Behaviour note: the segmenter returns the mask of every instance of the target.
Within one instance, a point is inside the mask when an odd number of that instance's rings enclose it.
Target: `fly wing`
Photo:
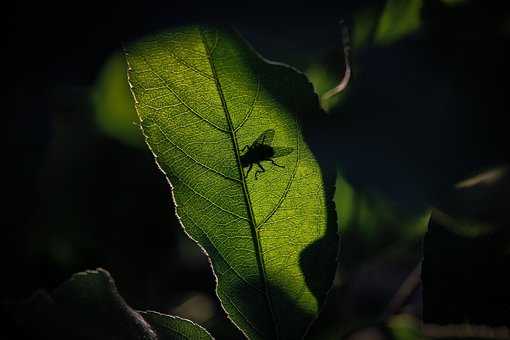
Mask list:
[[[281,157],[284,156],[288,155],[294,151],[294,148],[288,147],[273,147],[274,155],[273,153],[273,158]]]
[[[275,134],[275,130],[273,129],[269,129],[265,131],[255,140],[254,144],[262,144],[266,145],[271,146]]]

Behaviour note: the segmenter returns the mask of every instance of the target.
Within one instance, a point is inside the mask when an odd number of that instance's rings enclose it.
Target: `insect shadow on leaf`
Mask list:
[[[240,158],[241,164],[243,168],[249,167],[246,173],[246,178],[255,163],[258,167],[255,173],[255,179],[257,179],[259,174],[266,171],[260,162],[265,161],[269,161],[273,165],[281,168],[285,167],[274,162],[274,158],[282,157],[288,155],[293,152],[294,149],[289,147],[273,147],[272,144],[275,133],[275,129],[268,129],[261,134],[251,145],[247,145],[240,151],[245,153],[243,153]]]

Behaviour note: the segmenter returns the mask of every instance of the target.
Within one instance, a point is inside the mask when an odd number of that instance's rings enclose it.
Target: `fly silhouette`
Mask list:
[[[257,179],[259,174],[265,172],[266,170],[261,163],[263,161],[269,161],[275,166],[282,168],[285,167],[274,162],[274,158],[282,157],[288,155],[293,152],[294,148],[284,147],[273,147],[272,144],[275,133],[274,129],[268,129],[261,134],[251,145],[247,145],[240,151],[242,152],[247,151],[239,157],[243,168],[249,167],[245,177],[247,177],[255,163],[258,167],[258,168],[255,174],[255,179]]]

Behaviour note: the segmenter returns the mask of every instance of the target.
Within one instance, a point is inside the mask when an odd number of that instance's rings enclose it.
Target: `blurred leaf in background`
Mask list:
[[[140,147],[144,147],[143,138],[141,131],[138,125],[138,119],[133,100],[127,81],[127,70],[124,57],[120,52],[115,52],[106,60],[99,73],[91,95],[91,99],[95,113],[95,120],[99,128],[107,135],[129,145]]]
[[[39,291],[32,297],[23,303],[13,306],[12,311],[14,319],[20,326],[20,331],[16,338],[62,339],[103,340],[115,339],[132,340],[157,340],[212,339],[209,333],[203,328],[192,321],[152,311],[141,312],[133,310],[119,293],[111,275],[105,269],[97,269],[74,274],[71,278],[63,283],[50,294],[44,291]]]
[[[395,340],[425,340],[426,338],[423,334],[421,327],[421,322],[414,317],[408,314],[400,314],[392,317],[388,322],[388,326]]]
[[[392,233],[403,242],[417,240],[425,234],[430,213],[428,210],[414,214],[400,208],[388,198],[375,192],[365,191],[361,189],[355,190],[344,177],[340,173],[337,179],[335,197],[341,233],[360,233],[366,241],[374,241],[381,240],[383,234],[387,236]],[[391,231],[382,226],[387,226],[391,228]]]
[[[379,17],[374,39],[375,43],[384,45],[393,43],[417,31],[421,25],[421,14],[422,0],[388,0],[384,8],[380,17]]]

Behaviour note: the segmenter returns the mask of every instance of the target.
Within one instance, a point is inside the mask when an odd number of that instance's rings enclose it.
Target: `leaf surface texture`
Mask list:
[[[160,168],[166,175],[172,187],[177,212],[186,232],[208,253],[217,281],[217,293],[231,320],[251,339],[293,339],[302,337],[317,314],[331,284],[336,265],[337,242],[336,225],[331,217],[330,190],[317,161],[303,137],[301,116],[322,113],[312,87],[303,75],[290,67],[266,61],[253,51],[238,34],[228,29],[194,26],[153,35],[126,47],[129,79],[144,134]],[[252,170],[242,164],[248,146],[252,146],[267,130],[272,130],[270,147],[284,151],[280,157],[274,158],[275,165],[268,159],[260,162],[263,173],[251,156]]]

